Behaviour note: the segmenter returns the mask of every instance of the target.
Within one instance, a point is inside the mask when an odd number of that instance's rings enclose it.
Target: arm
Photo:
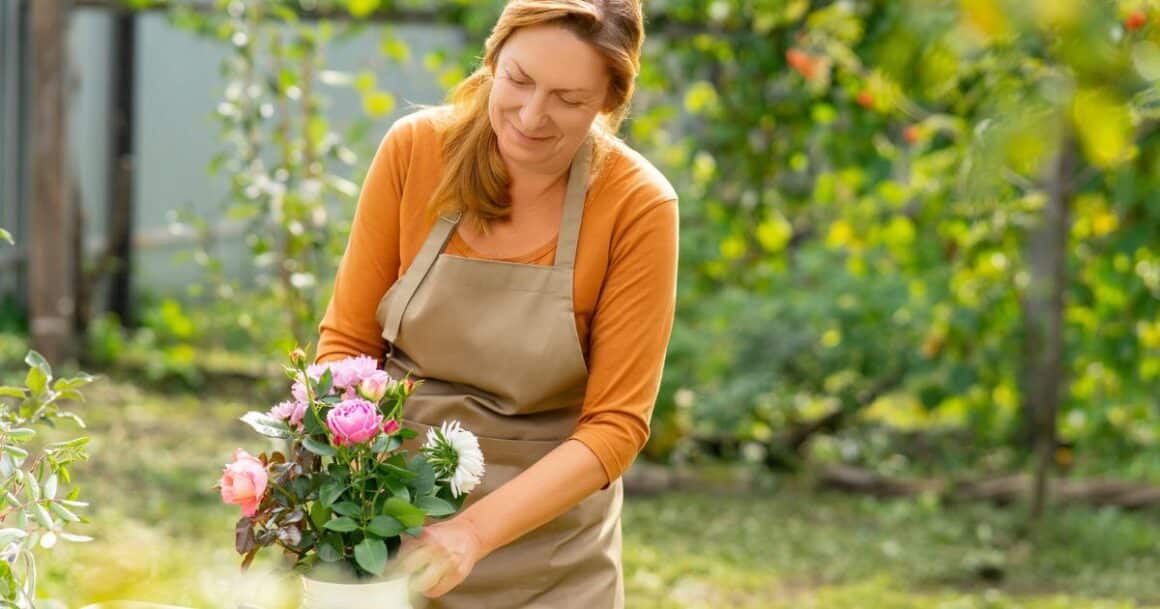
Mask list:
[[[319,328],[320,334],[315,361],[320,362],[364,354],[381,359],[386,346],[376,319],[376,310],[381,297],[397,279],[400,262],[399,239],[400,209],[406,165],[410,154],[410,126],[401,121],[395,124],[382,140],[371,163],[361,190],[347,246],[337,271],[333,294]]]

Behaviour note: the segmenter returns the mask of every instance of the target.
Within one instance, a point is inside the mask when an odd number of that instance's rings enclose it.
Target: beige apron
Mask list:
[[[376,314],[388,344],[385,367],[396,378],[406,374],[424,381],[405,407],[404,423],[425,437],[427,428],[455,418],[479,437],[487,471],[481,486],[468,496],[469,505],[521,473],[569,437],[577,424],[588,374],[575,325],[573,302],[573,269],[587,185],[592,146],[589,139],[581,147],[570,170],[554,266],[543,266],[466,258],[441,253],[461,218],[439,217],[412,264],[381,300]],[[427,605],[434,609],[622,609],[624,602],[620,518],[624,491],[619,479],[563,515],[485,557],[458,587]]]

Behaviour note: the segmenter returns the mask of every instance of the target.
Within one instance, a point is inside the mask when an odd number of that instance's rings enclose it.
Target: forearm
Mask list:
[[[462,512],[460,517],[468,521],[479,537],[483,548],[482,555],[486,555],[561,515],[609,482],[601,463],[589,448],[577,440],[567,440],[520,474]]]

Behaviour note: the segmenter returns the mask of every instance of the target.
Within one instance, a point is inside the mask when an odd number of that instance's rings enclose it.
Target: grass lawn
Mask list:
[[[1008,609],[1160,607],[1160,514],[1074,508],[1054,512],[1041,528],[1037,550],[1012,538],[1021,512],[980,505],[944,507],[913,500],[884,501],[812,492],[804,482],[787,481],[761,496],[666,495],[628,498],[624,515],[625,567],[629,609],[759,608]],[[76,472],[94,524],[76,528],[97,538],[90,544],[63,544],[41,557],[42,593],[73,608],[104,599],[127,598],[201,607],[235,607],[240,600],[269,602],[267,594],[284,594],[294,583],[255,577],[240,579],[231,539],[237,508],[221,505],[212,486],[235,446],[259,451],[262,440],[236,419],[246,410],[265,406],[242,402],[243,389],[224,387],[202,394],[149,392],[123,380],[104,378],[87,392],[89,401],[76,409],[90,425],[92,460]],[[273,556],[255,571],[266,573]]]

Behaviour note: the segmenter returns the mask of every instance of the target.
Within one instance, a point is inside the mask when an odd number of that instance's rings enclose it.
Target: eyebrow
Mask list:
[[[592,90],[581,88],[567,89],[561,88],[553,89],[553,92],[564,93],[570,93],[591,94]],[[511,63],[517,68],[523,77],[533,80],[521,66],[514,59],[510,59]]]

